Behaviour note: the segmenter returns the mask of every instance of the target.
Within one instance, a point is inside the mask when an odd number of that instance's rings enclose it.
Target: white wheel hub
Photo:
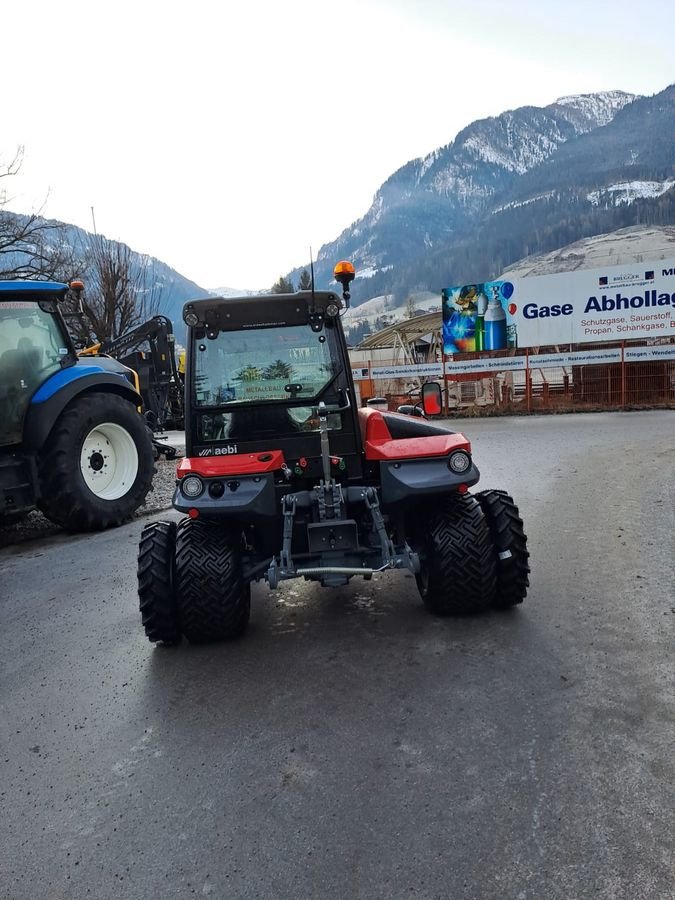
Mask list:
[[[106,422],[98,425],[90,431],[83,442],[80,458],[80,469],[86,485],[99,498],[105,500],[116,500],[125,495],[131,488],[136,478],[139,465],[137,448],[129,432],[118,424]]]

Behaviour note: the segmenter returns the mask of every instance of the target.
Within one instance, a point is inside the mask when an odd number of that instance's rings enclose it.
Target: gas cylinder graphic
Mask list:
[[[488,304],[484,319],[484,350],[497,350],[506,349],[507,343],[506,314],[502,306],[498,286],[492,286],[492,296]]]
[[[485,293],[481,290],[477,298],[476,309],[475,332],[475,351],[481,351],[485,349],[485,334],[484,319],[488,303]]]

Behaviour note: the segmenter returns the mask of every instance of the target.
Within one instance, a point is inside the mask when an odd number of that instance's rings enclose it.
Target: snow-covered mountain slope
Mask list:
[[[580,269],[589,269],[671,258],[675,258],[675,225],[669,226],[634,226],[620,229],[615,232],[588,237],[570,244],[561,249],[523,259],[510,266],[502,273],[504,278],[535,276],[568,272]]]
[[[238,289],[227,287],[217,287],[208,289],[209,294],[215,297],[236,297],[251,296],[257,294],[257,291],[248,289]],[[265,292],[261,290],[260,293]]]
[[[558,106],[566,106],[580,114],[587,117],[588,121],[596,123],[595,127],[608,124],[620,109],[636,98],[637,95],[628,94],[622,91],[613,90],[591,94],[573,95],[559,98],[554,104]]]

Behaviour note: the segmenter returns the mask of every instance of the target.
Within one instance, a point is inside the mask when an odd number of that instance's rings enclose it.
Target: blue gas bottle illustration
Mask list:
[[[507,335],[506,314],[502,305],[499,285],[491,285],[491,294],[484,317],[484,350],[499,350],[507,348]]]

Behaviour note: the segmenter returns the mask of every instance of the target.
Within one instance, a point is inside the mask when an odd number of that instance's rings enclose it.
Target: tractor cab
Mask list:
[[[321,476],[322,468],[320,405],[325,411],[325,429],[328,433],[334,476],[341,479],[361,477],[361,442],[347,350],[338,315],[344,304],[334,292],[309,292],[197,301],[186,306],[184,317],[189,330],[186,375],[187,457],[215,457],[281,451],[289,467],[312,481]]]
[[[54,374],[76,362],[75,350],[57,305],[68,294],[69,286],[60,283],[8,281],[0,283],[0,446],[18,444],[22,441],[23,424],[31,399],[40,386]]]
[[[342,299],[333,292],[306,291],[289,294],[207,299],[189,303],[183,311],[188,330],[188,349],[186,373],[186,458],[238,457],[277,452],[282,454],[295,488],[299,479],[314,484],[321,478],[342,482],[357,481],[370,475],[366,448],[369,438],[395,440],[446,436],[452,432],[435,423],[406,416],[356,407],[350,361],[340,319],[349,292],[345,291]]]

